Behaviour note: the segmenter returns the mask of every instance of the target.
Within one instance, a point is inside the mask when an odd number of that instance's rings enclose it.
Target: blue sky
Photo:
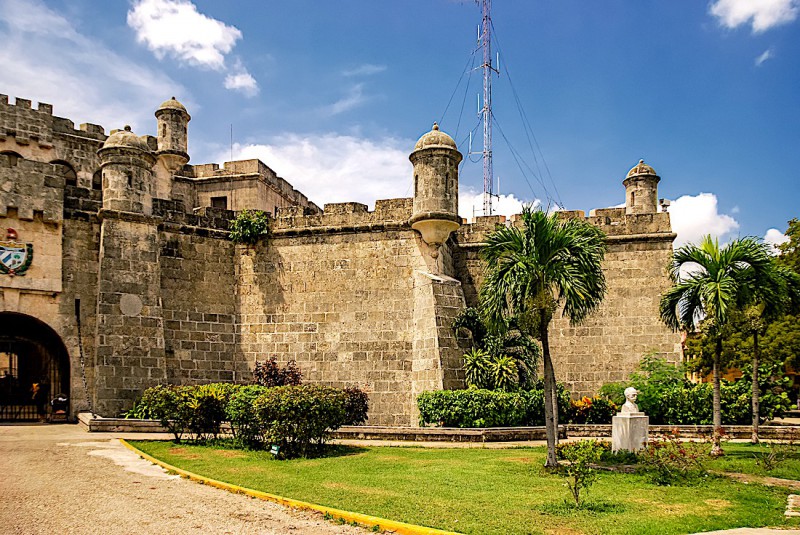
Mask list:
[[[375,199],[410,195],[411,169],[407,157],[416,139],[438,119],[466,153],[468,131],[476,126],[480,73],[467,74],[481,13],[475,2],[446,0],[234,1],[144,0],[99,2],[88,0],[0,0],[0,93],[54,104],[56,115],[101,124],[108,130],[130,123],[138,134],[155,132],[153,110],[173,94],[191,111],[190,148],[193,164],[257,156],[318,203],[356,200],[372,205]],[[798,172],[800,165],[800,0],[714,0],[710,2],[623,0],[592,2],[573,0],[494,0],[493,21],[502,74],[494,80],[495,128],[495,173],[501,178],[501,212],[513,213],[522,201],[556,202],[572,210],[611,206],[624,202],[622,178],[641,157],[661,174],[660,196],[673,200],[670,212],[681,243],[711,231],[725,240],[738,235],[766,236],[769,229],[785,230],[787,219],[800,216]],[[471,215],[471,204],[482,187],[482,165],[466,162],[461,173],[462,215]],[[513,97],[515,90],[540,148],[534,157]],[[521,173],[499,128],[530,168]],[[479,150],[480,130],[472,149]]]

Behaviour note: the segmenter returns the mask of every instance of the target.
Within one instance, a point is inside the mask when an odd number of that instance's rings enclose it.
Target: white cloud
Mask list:
[[[473,222],[474,216],[483,216],[483,193],[472,189],[462,188],[459,191],[459,215],[463,218]],[[503,215],[507,217],[521,213],[524,204],[532,204],[536,207],[541,205],[541,201],[536,199],[532,202],[516,198],[513,193],[508,195],[500,195],[499,198],[494,198],[492,204],[492,215]]]
[[[716,17],[722,26],[733,29],[743,25],[751,24],[753,33],[760,33],[777,26],[793,22],[797,17],[800,10],[799,0],[716,0],[709,6],[709,12]]]
[[[240,64],[238,64],[231,73],[227,75],[224,81],[224,88],[232,90],[237,90],[249,97],[252,97],[258,94],[259,90],[258,84],[251,74]]]
[[[774,56],[772,49],[768,49],[765,51],[755,59],[755,66],[760,66],[766,61]]]
[[[738,223],[732,216],[718,213],[718,201],[716,195],[709,193],[701,193],[695,196],[687,195],[680,197],[672,202],[668,210],[670,215],[673,231],[678,235],[673,245],[677,247],[689,243],[698,243],[702,237],[708,234],[721,238],[739,228]]]
[[[342,75],[347,77],[358,76],[368,76],[376,74],[383,72],[387,70],[387,65],[363,64],[355,68],[342,71]]]
[[[787,236],[777,229],[771,227],[766,233],[763,239],[765,243],[770,244],[775,252],[778,253],[778,245],[785,243],[789,241],[789,237]]]
[[[363,104],[368,98],[364,95],[363,88],[364,83],[359,83],[350,87],[347,94],[339,100],[328,106],[323,111],[329,115],[337,115],[346,112]]]
[[[284,134],[265,144],[234,145],[233,160],[258,158],[310,199],[321,206],[325,203],[346,202],[359,202],[374,208],[374,200],[404,197],[410,197],[413,173],[408,157],[415,141],[392,138],[365,139],[352,136],[330,133],[319,135]],[[218,159],[227,160],[231,153],[223,152]]]
[[[80,33],[72,22],[39,0],[0,0],[0,41],[4,42],[0,50],[0,63],[3,67],[0,77],[4,94],[54,104],[54,114],[72,119],[77,123],[88,122],[102,124],[108,130],[130,123],[138,134],[143,134],[155,126],[152,114],[158,104],[171,95],[187,95],[188,91],[165,74],[136,63],[119,55],[94,37],[90,38]]]
[[[145,45],[161,59],[167,54],[192,65],[221,70],[225,67],[225,55],[229,53],[242,36],[241,30],[200,13],[192,2],[185,0],[136,0],[127,16],[127,24],[136,31],[137,40]]]

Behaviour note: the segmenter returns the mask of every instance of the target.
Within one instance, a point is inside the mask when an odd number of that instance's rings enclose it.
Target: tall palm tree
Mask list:
[[[605,234],[597,227],[577,219],[560,219],[557,214],[550,214],[525,206],[522,215],[522,226],[501,227],[489,236],[482,254],[487,263],[487,275],[480,292],[481,311],[488,323],[496,328],[503,328],[505,318],[516,316],[519,327],[541,341],[544,370],[545,416],[548,452],[546,466],[557,466],[556,456],[558,412],[555,374],[549,347],[548,328],[556,309],[563,304],[563,313],[574,323],[580,322],[599,305],[605,294],[606,284],[601,265],[606,251]]]
[[[797,311],[800,307],[800,275],[792,270],[773,261],[772,269],[765,270],[760,280],[753,279],[748,282],[753,294],[750,300],[754,302],[747,306],[743,312],[745,329],[752,335],[753,342],[752,365],[752,427],[751,442],[756,445],[759,441],[760,405],[759,367],[760,361],[760,352],[759,337],[765,333],[769,322],[774,321],[786,313]]]
[[[774,277],[774,265],[767,246],[756,238],[748,237],[735,240],[721,248],[717,239],[705,236],[699,245],[689,244],[677,249],[673,254],[670,270],[673,286],[663,294],[660,303],[660,315],[665,324],[674,330],[685,329],[695,329],[701,320],[706,320],[710,326],[710,333],[714,339],[713,372],[713,436],[712,455],[723,455],[721,444],[720,359],[722,351],[723,330],[735,310],[759,301],[767,292],[767,282]]]

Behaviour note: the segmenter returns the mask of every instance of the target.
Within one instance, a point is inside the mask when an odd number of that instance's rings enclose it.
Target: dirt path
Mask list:
[[[800,490],[800,481],[786,479],[782,479],[768,476],[730,472],[721,472],[715,471],[714,474],[722,475],[734,480],[746,483],[755,483],[767,486],[778,486],[788,488],[794,490]]]
[[[368,531],[348,526],[338,526],[323,520],[320,515],[296,511],[271,503],[234,494],[167,475],[163,470],[140,458],[107,435],[91,435],[72,425],[0,425],[0,531],[6,534],[160,534],[164,533],[362,535]]]

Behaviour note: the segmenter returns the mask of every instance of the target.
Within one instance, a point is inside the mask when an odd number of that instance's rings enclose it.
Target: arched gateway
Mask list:
[[[42,420],[50,416],[52,409],[50,401],[59,394],[69,397],[69,359],[67,351],[59,335],[49,326],[36,318],[22,314],[7,312],[1,312],[0,317],[0,420],[7,421],[34,420]]]

